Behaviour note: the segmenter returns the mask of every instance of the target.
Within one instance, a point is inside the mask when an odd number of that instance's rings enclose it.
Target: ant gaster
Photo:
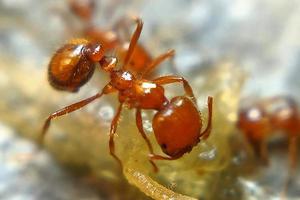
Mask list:
[[[122,163],[115,153],[114,137],[116,132],[118,121],[124,104],[128,107],[136,109],[136,124],[141,135],[145,140],[149,150],[149,160],[156,172],[158,169],[153,160],[174,160],[179,158],[184,154],[191,151],[194,146],[198,144],[201,138],[206,138],[211,133],[212,109],[213,98],[208,96],[208,109],[209,115],[206,129],[201,134],[202,125],[202,121],[191,86],[184,78],[172,75],[156,78],[152,80],[145,79],[145,76],[151,72],[157,65],[168,57],[159,56],[148,65],[144,66],[143,71],[136,74],[131,72],[128,68],[128,64],[138,41],[143,25],[141,19],[137,18],[136,21],[137,25],[136,29],[131,38],[130,44],[123,65],[119,70],[116,66],[118,60],[114,57],[109,57],[105,55],[105,50],[100,44],[83,39],[78,39],[72,40],[57,51],[53,56],[49,65],[49,81],[54,88],[71,92],[75,92],[90,79],[94,71],[94,65],[98,63],[104,71],[110,74],[110,82],[98,93],[88,98],[63,108],[53,113],[46,120],[42,132],[42,140],[48,129],[52,119],[61,116],[79,109],[104,95],[118,91],[120,103],[111,124],[109,138],[109,145],[110,153],[119,163],[122,167]],[[143,128],[143,123],[141,115],[142,109],[151,109],[157,111],[152,121],[153,128],[156,139],[162,150],[167,156],[158,155],[153,152],[153,148]],[[168,100],[165,95],[163,85],[173,83],[182,83],[186,96],[178,96]]]

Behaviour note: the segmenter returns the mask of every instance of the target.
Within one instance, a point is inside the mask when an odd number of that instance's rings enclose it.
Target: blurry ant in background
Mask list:
[[[279,96],[277,97],[269,98],[257,102],[239,110],[237,126],[244,134],[252,146],[256,154],[266,163],[268,162],[268,154],[267,141],[272,135],[278,131],[282,131],[282,133],[286,134],[289,140],[289,164],[292,173],[295,170],[297,161],[297,140],[300,133],[300,115],[299,111],[297,107],[297,103],[290,97]]]
[[[149,65],[150,63],[155,64],[151,55],[141,44],[137,43],[132,54],[129,63],[128,61],[127,52],[129,48],[129,42],[130,36],[128,26],[129,26],[127,18],[123,18],[117,21],[115,25],[112,26],[111,30],[106,30],[95,26],[92,21],[93,17],[95,14],[96,0],[68,0],[69,6],[73,14],[79,18],[83,23],[83,32],[80,37],[86,38],[89,41],[102,44],[103,48],[105,48],[108,53],[109,51],[116,56],[118,59],[118,64],[122,65],[123,63],[127,63],[128,67],[135,72],[143,71],[144,67]],[[168,57],[171,57],[172,70],[177,71],[174,65],[174,59],[175,51],[171,50],[160,56],[163,60]],[[70,26],[70,23],[66,23],[70,30],[75,29]],[[121,35],[123,32],[123,38]]]
[[[163,61],[171,56],[169,53],[164,54],[151,61],[151,63],[143,66],[142,70],[135,71],[131,67],[130,63],[144,24],[141,19],[136,18],[136,29],[131,38],[129,47],[124,60],[120,68],[117,67],[117,57],[106,56],[107,48],[100,43],[93,40],[79,39],[75,39],[64,45],[55,53],[51,59],[48,70],[48,76],[50,84],[55,88],[64,91],[75,92],[90,79],[94,72],[95,65],[99,64],[101,69],[110,74],[110,80],[108,84],[103,87],[102,91],[90,97],[78,102],[65,107],[49,115],[44,124],[41,137],[43,139],[50,125],[52,119],[65,115],[81,108],[104,95],[109,94],[114,92],[118,92],[118,99],[120,103],[111,124],[109,138],[109,147],[110,153],[119,163],[122,167],[122,162],[115,153],[115,149],[114,138],[123,106],[136,110],[136,124],[139,132],[145,141],[149,150],[149,161],[153,166],[155,171],[159,170],[153,160],[174,160],[180,158],[184,154],[191,151],[193,147],[199,143],[201,138],[205,139],[209,136],[212,124],[212,110],[213,98],[208,96],[208,121],[207,126],[203,132],[200,132],[202,128],[202,121],[192,89],[188,82],[182,77],[172,75],[164,76],[150,80],[144,78]],[[153,148],[143,128],[142,109],[156,110],[157,111],[153,118],[152,123],[153,129],[156,139],[162,150],[167,156],[158,155],[153,152]],[[185,92],[185,96],[177,96],[169,100],[165,97],[163,85],[181,82]]]

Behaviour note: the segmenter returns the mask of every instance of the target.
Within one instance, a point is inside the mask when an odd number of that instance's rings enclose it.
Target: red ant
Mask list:
[[[292,98],[286,97],[280,96],[282,97],[275,97],[266,99],[250,105],[250,106],[240,109],[238,116],[238,121],[237,125],[239,129],[243,131],[243,132],[255,151],[258,155],[264,162],[268,162],[268,153],[266,141],[272,134],[278,130],[282,130],[289,138],[289,155],[290,167],[292,170],[296,168],[297,154],[297,139],[300,132],[300,114],[297,108],[297,104]]]
[[[65,107],[53,113],[46,120],[42,132],[42,140],[48,129],[52,119],[61,116],[79,109],[104,95],[117,92],[120,104],[114,117],[111,124],[109,139],[109,145],[110,153],[119,163],[122,166],[121,160],[116,156],[115,151],[114,138],[123,105],[127,105],[129,109],[136,108],[136,124],[141,135],[146,142],[150,153],[149,160],[153,166],[156,172],[158,169],[153,160],[174,160],[179,158],[184,154],[191,151],[193,147],[199,143],[201,137],[206,138],[211,133],[212,109],[213,98],[208,96],[208,106],[209,114],[207,128],[201,134],[202,121],[191,86],[183,77],[173,76],[165,76],[150,80],[143,78],[148,74],[160,63],[168,57],[159,56],[148,65],[144,66],[144,70],[136,75],[128,70],[128,66],[140,35],[143,24],[141,19],[137,18],[136,21],[137,25],[136,29],[131,38],[125,61],[120,69],[116,69],[117,58],[105,56],[106,50],[101,44],[83,39],[78,39],[72,40],[59,49],[53,56],[49,65],[48,75],[50,83],[54,88],[71,92],[75,92],[90,79],[94,71],[95,64],[99,63],[101,68],[110,74],[110,82],[98,93],[90,97],[78,102]],[[142,109],[151,109],[157,111],[153,119],[152,124],[155,136],[164,153],[169,156],[163,156],[154,154],[152,146],[143,129],[141,113]],[[178,96],[173,98],[169,101],[164,94],[164,90],[163,85],[174,83],[182,83],[187,96]]]
[[[128,57],[126,57],[129,46],[128,40],[122,40],[120,36],[116,31],[106,30],[101,29],[93,25],[92,20],[94,13],[95,4],[96,4],[95,0],[69,0],[70,9],[76,16],[84,22],[85,28],[84,26],[83,36],[87,38],[90,41],[102,44],[103,48],[108,49],[105,51],[114,51],[114,52],[118,58],[118,63],[126,63],[132,71],[137,72],[144,70],[144,66],[148,66],[153,60],[151,56],[143,46],[139,44],[136,44],[133,53],[131,54],[131,58],[129,62],[127,61]],[[125,32],[125,37],[129,38],[129,34],[126,25],[126,20],[123,18],[113,26],[112,30],[120,30],[121,27],[126,27]],[[165,57],[170,57],[173,59],[175,52],[173,49],[160,56]],[[171,64],[174,65],[174,63]]]

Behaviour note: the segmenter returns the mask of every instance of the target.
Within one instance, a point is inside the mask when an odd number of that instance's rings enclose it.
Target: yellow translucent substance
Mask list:
[[[124,174],[127,178],[130,183],[137,186],[142,191],[147,195],[152,197],[154,199],[159,199],[164,200],[164,199],[168,200],[170,199],[177,200],[175,199],[188,200],[193,200],[194,198],[188,196],[182,195],[172,191],[172,190],[165,187],[161,185],[152,179],[151,178],[151,177],[144,174],[136,170],[127,168],[128,169],[124,170]]]
[[[159,174],[152,174],[150,165],[147,162],[147,151],[144,143],[140,137],[134,137],[139,133],[131,132],[130,140],[133,140],[130,150],[125,148],[119,153],[124,155],[125,165],[124,173],[130,183],[135,185],[148,195],[155,199],[166,199],[170,198],[179,199],[183,199],[187,198],[178,194],[185,194],[195,198],[205,197],[210,195],[211,190],[209,189],[214,183],[218,181],[216,174],[226,168],[231,160],[231,148],[228,141],[232,135],[234,128],[234,124],[238,101],[240,87],[243,80],[243,76],[231,63],[226,62],[209,71],[206,71],[205,75],[194,79],[191,83],[197,90],[193,89],[199,101],[203,101],[203,105],[206,105],[206,96],[210,95],[214,97],[214,106],[213,129],[209,138],[205,141],[201,141],[198,146],[194,148],[192,152],[175,161],[158,161],[160,169]],[[206,114],[207,109],[201,105],[202,115],[205,123]],[[123,134],[128,136],[130,131],[125,131],[122,126],[122,132],[119,131],[121,141]],[[204,79],[206,81],[200,85],[200,79]],[[212,77],[211,74],[215,74],[210,80],[204,77]],[[152,143],[155,144],[155,141],[151,134]],[[157,147],[155,152],[161,152]],[[179,193],[173,193],[174,190]],[[128,126],[134,126],[134,122],[133,124]]]
[[[156,161],[160,172],[154,173],[152,167],[148,161],[148,150],[145,142],[136,128],[134,110],[123,109],[122,115],[115,138],[117,155],[121,158],[124,166],[123,175],[116,161],[109,155],[108,146],[108,136],[110,121],[115,111],[118,102],[115,94],[105,97],[78,111],[67,116],[54,120],[45,139],[46,149],[53,154],[56,159],[72,168],[84,173],[101,183],[100,192],[110,194],[112,188],[115,195],[127,199],[135,199],[142,196],[138,192],[130,187],[122,177],[126,177],[129,183],[135,186],[148,196],[154,199],[197,199],[211,196],[211,188],[216,186],[221,179],[220,172],[228,170],[232,158],[229,140],[233,133],[240,88],[243,76],[231,62],[224,62],[208,69],[195,72],[189,80],[194,90],[203,117],[204,127],[206,126],[207,110],[206,102],[208,94],[214,97],[213,116],[213,127],[211,135],[206,141],[202,141],[189,153],[174,161]],[[33,139],[38,137],[45,118],[52,112],[72,103],[95,94],[108,79],[97,72],[87,87],[83,87],[79,94],[69,94],[53,90],[47,82],[46,69],[28,71],[25,67],[18,69],[19,63],[14,67],[7,61],[0,70],[0,74],[6,74],[6,82],[0,88],[1,92],[6,94],[0,104],[1,113],[7,113],[1,116],[1,120],[13,125],[23,135]],[[143,116],[144,122],[144,127],[154,147],[154,151],[159,154],[163,154],[156,142],[151,130],[151,121],[153,113],[148,112]],[[170,90],[170,96],[183,94],[182,85],[177,85],[175,90]],[[11,90],[5,90],[9,86]]]

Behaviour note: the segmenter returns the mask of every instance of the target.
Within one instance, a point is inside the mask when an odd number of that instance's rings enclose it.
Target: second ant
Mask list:
[[[83,26],[83,31],[80,37],[86,38],[90,41],[102,44],[102,45],[107,51],[111,51],[118,59],[118,64],[122,65],[123,63],[127,63],[128,67],[132,72],[137,73],[144,71],[144,66],[147,66],[151,64],[157,64],[152,62],[153,59],[149,52],[145,48],[145,47],[138,43],[136,44],[133,52],[129,61],[128,62],[127,52],[129,48],[130,43],[127,41],[130,39],[129,28],[128,29],[129,24],[127,19],[125,18],[120,19],[112,26],[111,30],[108,30],[101,28],[95,26],[92,21],[95,14],[96,0],[68,0],[69,6],[73,14],[79,18],[82,22]],[[177,70],[175,69],[174,62],[175,50],[171,50],[159,56],[163,59],[167,58],[171,58],[172,69],[176,72]],[[69,29],[75,29],[68,23]]]

